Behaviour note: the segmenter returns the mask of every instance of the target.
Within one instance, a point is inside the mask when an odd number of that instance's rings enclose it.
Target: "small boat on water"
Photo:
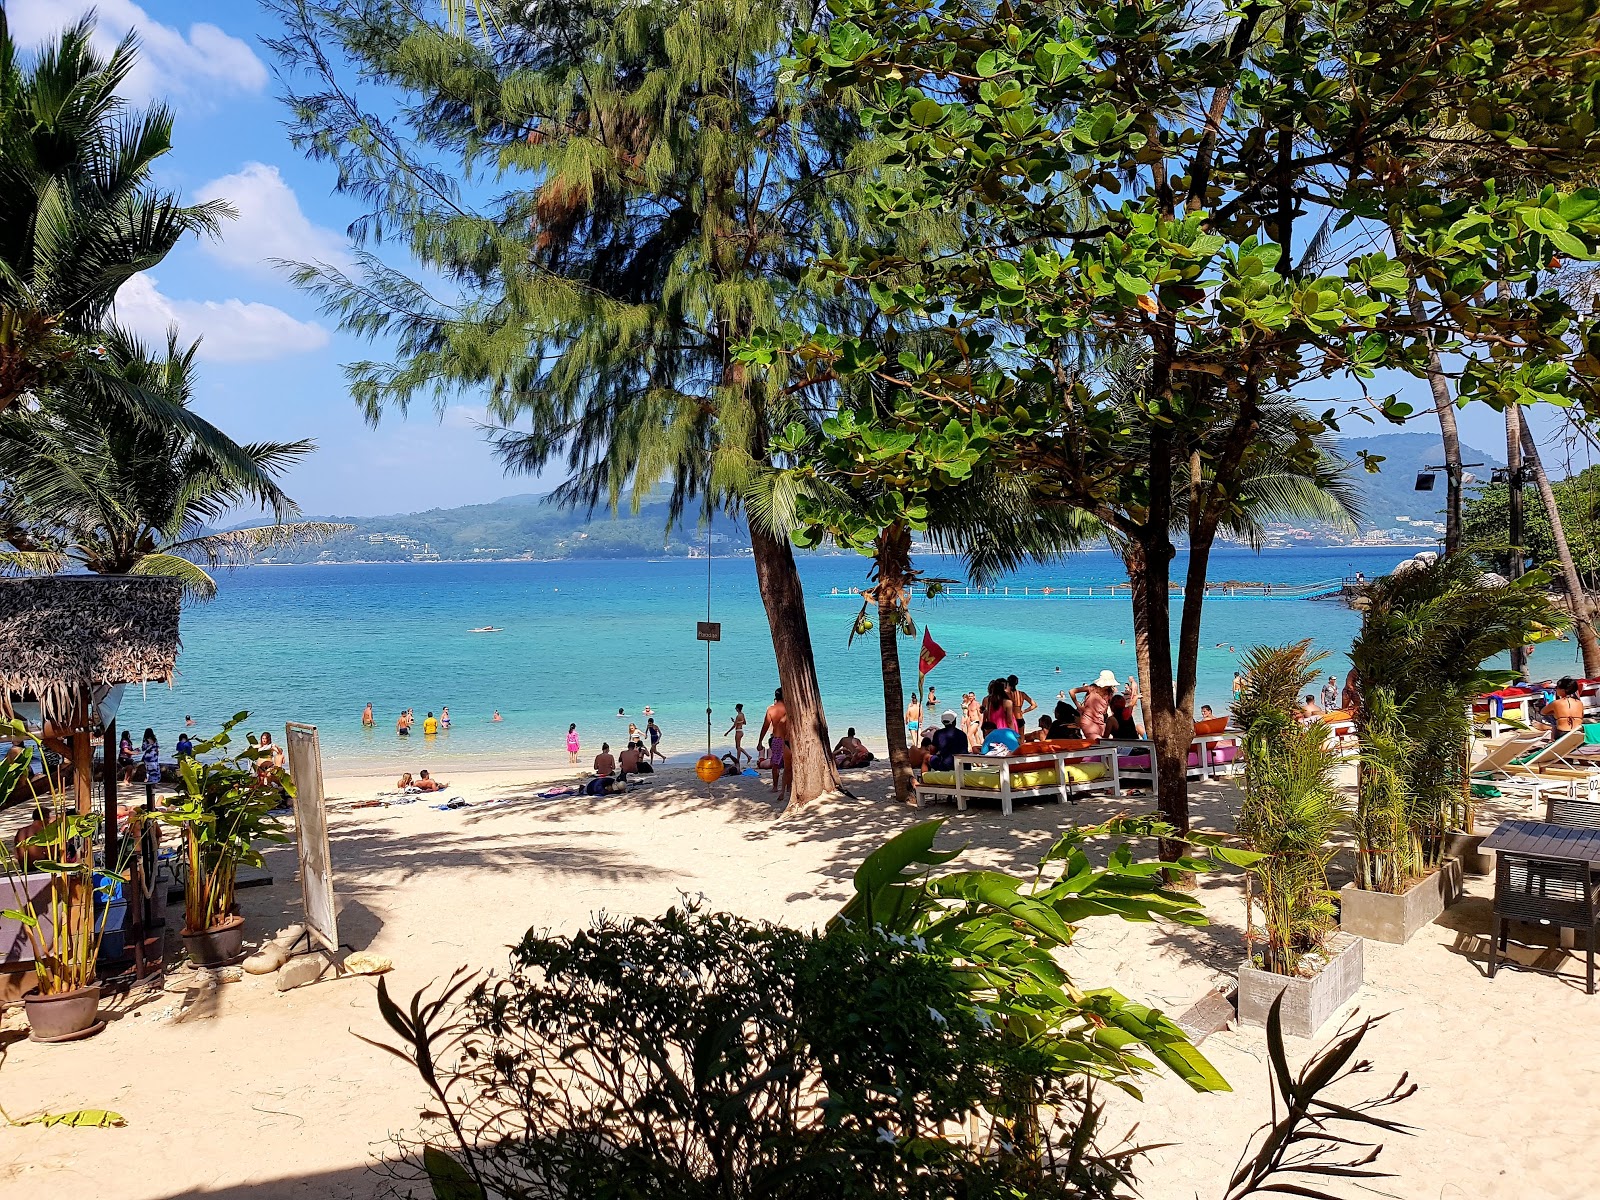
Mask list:
[[[482,627],[473,628],[468,632],[477,633],[486,633],[503,631],[503,627],[496,627],[491,625]]]

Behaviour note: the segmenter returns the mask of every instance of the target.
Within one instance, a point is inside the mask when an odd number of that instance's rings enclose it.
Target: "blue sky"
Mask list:
[[[376,430],[366,425],[346,390],[341,364],[387,352],[343,335],[266,261],[275,257],[340,262],[346,251],[345,226],[359,213],[353,203],[333,194],[331,168],[307,162],[288,142],[270,54],[260,41],[273,31],[273,18],[250,0],[181,3],[174,0],[4,0],[13,36],[24,47],[34,46],[92,6],[99,14],[101,37],[110,46],[132,27],[144,42],[143,64],[126,89],[133,99],[164,98],[175,110],[174,149],[160,165],[159,181],[193,199],[225,198],[241,212],[217,242],[188,241],[119,295],[121,320],[154,337],[174,320],[187,337],[203,337],[198,409],[238,439],[314,437],[320,450],[291,473],[288,489],[308,514],[369,515],[479,502],[549,487],[529,477],[507,477],[483,442],[469,396],[440,419],[424,407],[407,419],[387,418]]]
[[[475,503],[552,486],[528,477],[507,477],[484,443],[475,398],[464,395],[440,417],[422,408],[407,418],[387,417],[376,430],[366,425],[346,391],[341,363],[386,356],[387,350],[343,335],[268,263],[275,258],[345,262],[345,226],[360,213],[353,203],[332,193],[332,168],[307,162],[288,142],[270,54],[260,41],[274,32],[274,18],[250,0],[3,0],[15,39],[31,47],[92,7],[100,14],[100,37],[109,49],[130,27],[143,39],[143,63],[127,89],[133,100],[167,99],[176,112],[174,148],[160,166],[160,182],[192,199],[226,198],[241,214],[216,242],[189,241],[120,294],[118,310],[122,321],[154,337],[175,321],[187,337],[203,337],[199,409],[238,439],[314,437],[320,451],[292,471],[287,487],[308,514],[369,515]],[[1465,441],[1504,456],[1503,419],[1489,410],[1460,413]],[[1407,380],[1404,394],[1423,413],[1407,430],[1436,430],[1425,388]],[[1364,437],[1387,430],[1350,421],[1345,432]],[[1564,457],[1553,446],[1546,455],[1553,474]]]

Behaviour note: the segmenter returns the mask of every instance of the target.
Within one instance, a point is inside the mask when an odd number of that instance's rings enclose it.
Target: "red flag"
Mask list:
[[[932,639],[929,631],[925,627],[923,640],[919,656],[919,679],[926,676],[946,655],[945,651]]]

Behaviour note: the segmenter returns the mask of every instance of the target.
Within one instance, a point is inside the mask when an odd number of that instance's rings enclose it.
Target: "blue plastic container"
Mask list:
[[[112,962],[122,960],[126,955],[125,931],[127,906],[122,883],[96,874],[96,920],[105,922],[99,956],[99,962]]]

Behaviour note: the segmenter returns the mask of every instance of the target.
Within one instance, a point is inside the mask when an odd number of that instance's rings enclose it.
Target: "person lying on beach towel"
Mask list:
[[[431,778],[428,770],[422,770],[414,786],[418,791],[427,792],[444,791],[449,785],[438,781]]]

